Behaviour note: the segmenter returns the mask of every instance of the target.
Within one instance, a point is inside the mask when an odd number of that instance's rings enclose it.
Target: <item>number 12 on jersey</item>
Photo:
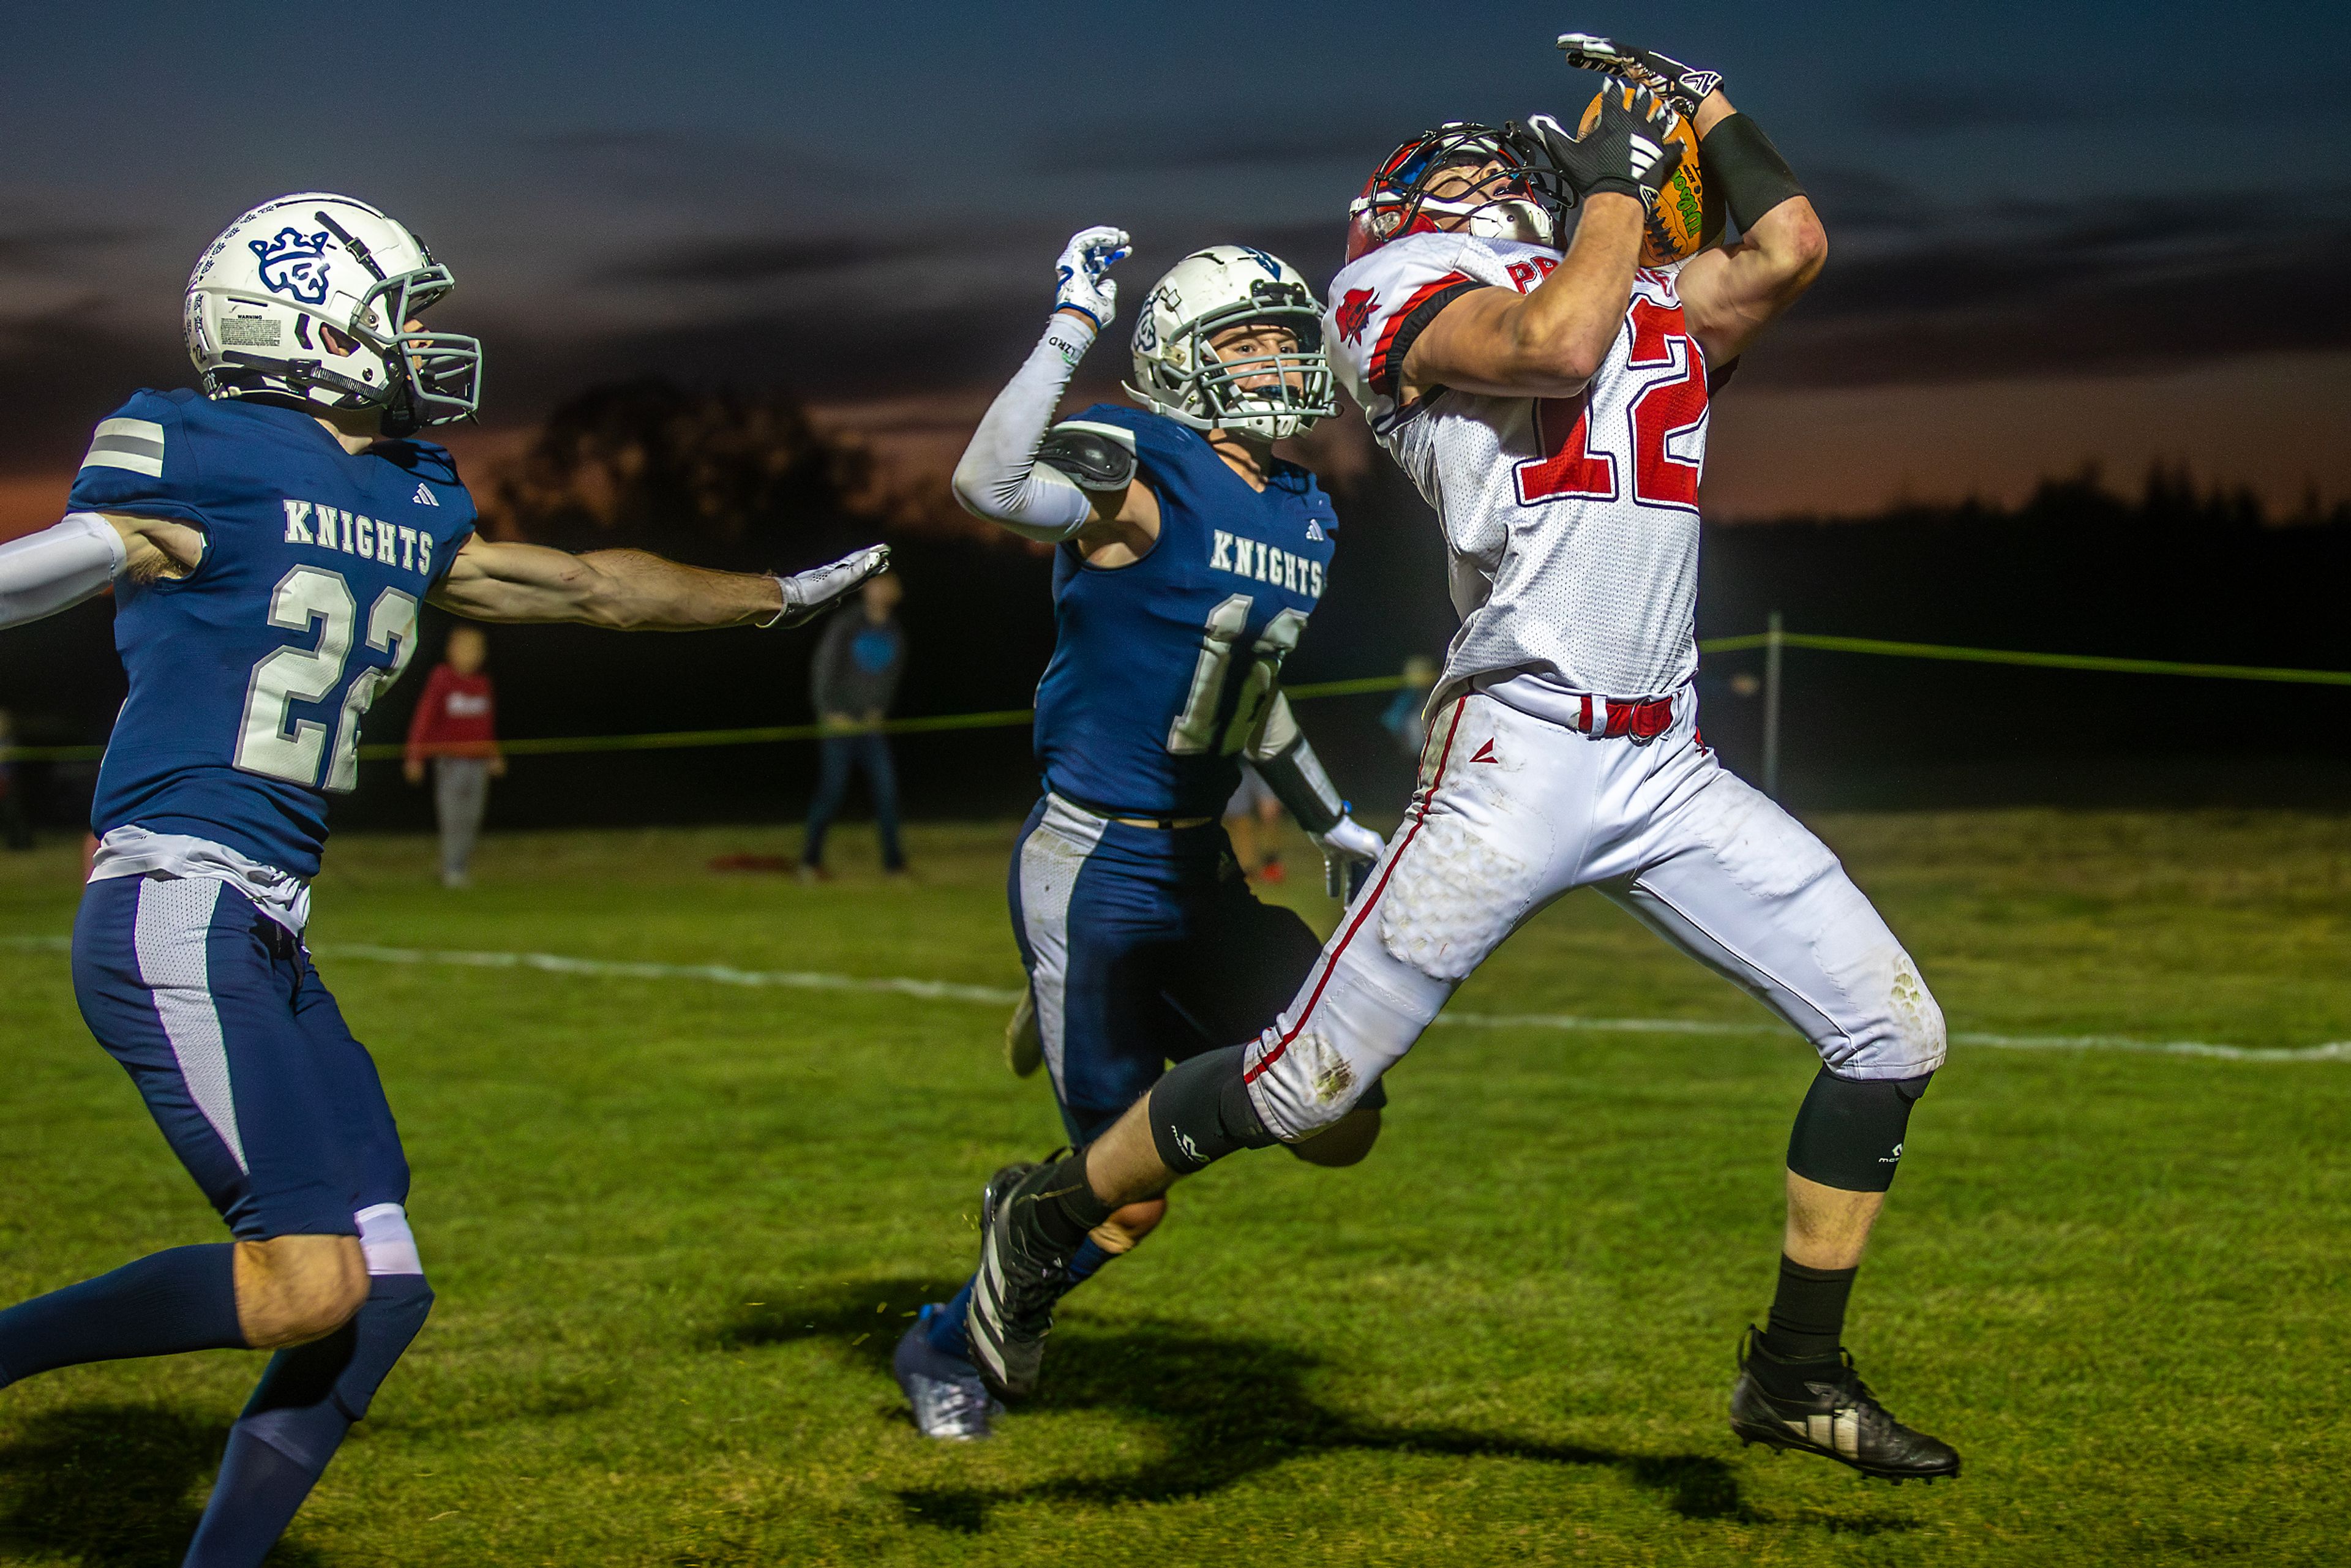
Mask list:
[[[1201,647],[1184,708],[1171,727],[1165,748],[1176,756],[1209,753],[1228,677],[1254,602],[1251,595],[1232,594],[1211,609],[1203,629]],[[1287,607],[1272,617],[1251,648],[1254,654],[1231,718],[1213,749],[1223,756],[1238,753],[1252,735],[1275,688],[1282,663],[1298,643],[1309,620],[1305,613]]]

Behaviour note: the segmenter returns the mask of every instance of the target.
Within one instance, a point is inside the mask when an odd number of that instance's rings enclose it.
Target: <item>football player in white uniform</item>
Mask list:
[[[1787,1217],[1778,1291],[1765,1329],[1748,1331],[1730,1406],[1735,1436],[1823,1456],[1887,1479],[1955,1476],[1959,1458],[1948,1445],[1898,1424],[1858,1378],[1840,1344],[1847,1292],[1901,1152],[1909,1112],[1946,1055],[1944,1021],[1910,957],[1830,851],[1775,803],[1720,766],[1697,735],[1693,615],[1708,386],[1812,282],[1825,259],[1822,225],[1782,159],[1721,92],[1719,77],[1603,38],[1570,34],[1559,42],[1573,64],[1616,73],[1581,138],[1540,115],[1525,130],[1448,124],[1398,149],[1353,204],[1349,263],[1332,285],[1326,319],[1340,373],[1384,444],[1438,510],[1450,551],[1452,596],[1463,619],[1432,701],[1419,786],[1404,824],[1289,1008],[1257,1040],[1186,1061],[1087,1149],[1025,1176],[998,1206],[983,1238],[982,1275],[1001,1279],[985,1330],[1033,1347],[1050,1327],[1052,1273],[1103,1215],[1238,1149],[1297,1142],[1334,1123],[1411,1046],[1463,979],[1521,922],[1567,891],[1588,884],[1771,1007],[1816,1047],[1823,1064],[1797,1113],[1787,1161]],[[1667,133],[1676,111],[1693,121],[1704,175],[1739,225],[1740,242],[1666,266],[1640,264],[1646,221],[1684,151]]]

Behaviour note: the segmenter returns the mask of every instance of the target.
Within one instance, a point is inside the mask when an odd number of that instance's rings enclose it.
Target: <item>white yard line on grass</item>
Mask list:
[[[717,965],[685,965],[585,958],[540,953],[405,948],[366,944],[321,944],[312,951],[330,957],[478,968],[517,968],[583,977],[664,980],[696,980],[729,986],[902,995],[921,999],[1009,1006],[1020,998],[1017,989],[899,977],[863,977],[808,971],[749,970]],[[2016,1035],[1958,1030],[1949,1036],[1952,1045],[2026,1051],[2082,1050],[2184,1056],[2251,1062],[2351,1061],[2351,1041],[2335,1041],[2304,1048],[2256,1048],[2189,1040],[2156,1041],[2115,1035]],[[1434,1020],[1439,1026],[1591,1032],[1752,1036],[1782,1033],[1785,1026],[1767,1019],[1744,1023],[1723,1020],[1589,1017],[1557,1014],[1499,1014],[1447,1011]],[[64,953],[71,945],[66,936],[0,937],[0,948]]]

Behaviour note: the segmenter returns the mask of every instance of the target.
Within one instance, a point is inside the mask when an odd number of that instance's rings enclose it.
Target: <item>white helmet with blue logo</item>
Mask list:
[[[1186,256],[1155,284],[1140,312],[1133,340],[1134,381],[1126,388],[1155,413],[1200,430],[1238,430],[1268,442],[1299,434],[1336,412],[1331,369],[1322,340],[1319,304],[1301,275],[1283,260],[1255,247],[1222,244]],[[1295,341],[1290,349],[1229,358],[1218,354],[1210,341],[1220,330],[1251,321],[1287,329]]]
[[[410,329],[410,324],[454,287],[454,277],[407,228],[367,204],[337,194],[311,193],[284,196],[246,212],[220,235],[198,262],[189,281],[183,320],[187,345],[209,396],[255,396],[320,409],[381,409],[384,434],[396,436],[472,414],[478,404],[482,350],[475,338]]]

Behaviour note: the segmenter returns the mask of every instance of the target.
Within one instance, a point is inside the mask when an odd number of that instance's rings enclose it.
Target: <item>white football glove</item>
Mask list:
[[[758,624],[768,626],[801,624],[887,568],[890,553],[888,546],[875,545],[859,549],[831,564],[777,580],[782,589],[783,607],[775,617]]]
[[[1059,281],[1055,308],[1074,310],[1091,319],[1098,329],[1107,327],[1116,313],[1117,284],[1107,276],[1109,268],[1132,252],[1127,232],[1114,227],[1095,225],[1074,235],[1056,263]]]
[[[1385,851],[1385,841],[1381,835],[1344,815],[1323,833],[1309,835],[1323,852],[1325,863],[1325,887],[1330,896],[1350,904],[1365,873]]]
[[[1658,52],[1624,44],[1602,36],[1569,32],[1557,37],[1556,45],[1572,66],[1630,79],[1635,84],[1649,89],[1661,100],[1693,121],[1701,103],[1722,86],[1722,73],[1690,66]]]

